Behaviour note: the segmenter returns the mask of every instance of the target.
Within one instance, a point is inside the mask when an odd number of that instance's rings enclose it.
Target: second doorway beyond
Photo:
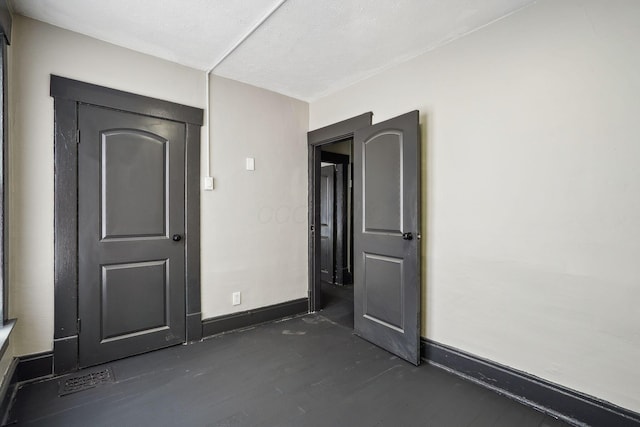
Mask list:
[[[352,268],[353,264],[352,249],[353,245],[352,190],[351,164],[352,154],[352,139],[347,139],[322,146],[321,151],[322,179],[320,203],[321,207],[321,272],[322,310],[324,315],[337,323],[353,329],[353,279]]]

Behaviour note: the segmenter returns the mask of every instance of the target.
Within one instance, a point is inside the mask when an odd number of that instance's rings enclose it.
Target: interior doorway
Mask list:
[[[353,232],[352,155],[353,141],[350,137],[343,140],[321,146],[320,217],[320,274],[322,298],[322,310],[324,315],[337,323],[350,328],[354,327],[353,318],[354,311],[353,298]]]
[[[353,304],[343,303],[344,308],[353,307],[353,314],[341,313],[353,320],[353,333],[416,365],[420,363],[421,280],[420,273],[421,224],[420,205],[420,136],[419,111],[415,110],[372,125],[370,112],[308,133],[309,151],[309,243],[310,311],[330,310],[332,301],[344,299],[330,291],[335,291],[337,272],[346,264],[338,261],[335,254],[341,248],[336,244],[338,223],[334,220],[340,210],[335,200],[338,165],[322,159],[328,157],[332,147],[347,147],[352,167],[353,219],[353,264]]]
[[[372,115],[370,112],[312,131],[308,133],[309,157],[309,275],[310,282],[309,291],[309,312],[315,312],[326,308],[325,301],[341,302],[346,307],[345,301],[350,297],[353,302],[353,292],[351,287],[350,295],[345,293],[346,288],[340,287],[334,283],[336,279],[344,285],[352,283],[352,249],[353,245],[349,245],[348,237],[352,235],[353,227],[345,220],[343,227],[347,229],[347,233],[339,232],[337,236],[343,237],[343,244],[337,245],[337,254],[331,255],[325,254],[324,276],[322,272],[323,262],[321,255],[323,242],[322,236],[321,205],[322,162],[327,166],[334,165],[344,165],[340,168],[335,168],[336,174],[341,169],[344,176],[349,177],[349,163],[352,157],[352,141],[355,130],[371,125]],[[327,265],[328,258],[335,263],[331,268],[335,274],[329,274]],[[346,189],[343,198],[347,204],[350,190]],[[335,249],[334,245],[325,243],[326,253],[331,248]],[[342,247],[344,256],[339,260]],[[336,271],[335,265],[343,266]],[[352,301],[349,309],[354,310]],[[346,173],[344,172],[345,158],[346,162]],[[351,320],[354,316],[350,312]],[[343,275],[342,281],[339,274]]]

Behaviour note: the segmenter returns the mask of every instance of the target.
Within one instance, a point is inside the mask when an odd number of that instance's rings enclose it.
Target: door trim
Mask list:
[[[320,263],[317,257],[320,253],[320,239],[315,239],[316,224],[320,225],[320,182],[321,146],[342,140],[352,138],[355,130],[371,125],[373,113],[368,112],[349,119],[308,132],[307,136],[308,142],[308,167],[309,229],[308,233],[309,241],[308,261],[309,271],[309,312],[315,312],[322,308],[320,281]]]
[[[186,338],[187,342],[200,340],[202,336],[200,282],[200,130],[203,123],[204,110],[57,76],[51,75],[50,95],[54,98],[55,129],[54,134],[54,161],[55,165],[54,188],[54,335],[53,350],[55,375],[78,370],[78,216],[78,133],[77,109],[80,103],[120,110],[184,123],[186,131],[185,162],[185,266]]]

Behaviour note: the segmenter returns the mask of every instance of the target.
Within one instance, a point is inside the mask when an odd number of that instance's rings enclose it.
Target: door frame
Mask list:
[[[307,136],[308,144],[308,177],[309,229],[308,233],[309,243],[308,259],[309,275],[309,312],[316,312],[322,308],[322,301],[319,258],[320,252],[320,239],[316,237],[316,225],[320,225],[320,186],[321,146],[353,137],[355,130],[371,125],[373,113],[367,112],[349,119],[308,132]]]
[[[78,370],[79,327],[81,327],[78,316],[78,146],[79,141],[77,109],[79,104],[86,104],[134,113],[184,123],[186,132],[185,149],[185,286],[186,342],[199,341],[202,337],[200,282],[200,130],[203,123],[204,110],[53,75],[51,75],[50,94],[54,99],[55,128],[54,133],[54,307],[53,367],[55,375]]]

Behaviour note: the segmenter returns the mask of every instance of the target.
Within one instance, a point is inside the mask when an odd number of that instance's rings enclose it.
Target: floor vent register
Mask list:
[[[59,381],[59,396],[62,396],[93,388],[102,384],[115,382],[115,378],[110,367],[102,370],[85,373],[81,373],[66,377]]]

